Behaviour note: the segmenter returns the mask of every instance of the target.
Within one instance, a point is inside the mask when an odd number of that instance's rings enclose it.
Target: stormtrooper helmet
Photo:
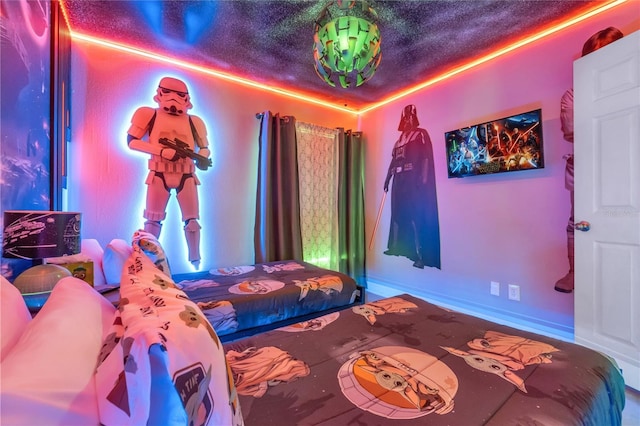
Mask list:
[[[154,100],[158,103],[160,109],[169,114],[176,115],[180,115],[185,114],[188,109],[192,108],[188,91],[186,84],[182,81],[171,77],[165,77],[160,80]]]

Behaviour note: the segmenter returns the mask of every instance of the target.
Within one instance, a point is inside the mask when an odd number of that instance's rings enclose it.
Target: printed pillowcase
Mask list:
[[[167,257],[162,247],[156,237],[152,234],[143,230],[137,230],[133,236],[133,245],[137,246],[141,249],[160,271],[164,272],[169,277],[172,275],[170,269]]]
[[[225,358],[222,345],[212,327],[195,303],[191,302],[166,274],[159,269],[146,254],[142,247],[147,239],[134,240],[133,252],[125,264],[121,279],[119,311],[99,358],[96,379],[101,425],[178,424],[213,425],[242,425],[243,421],[233,380]]]

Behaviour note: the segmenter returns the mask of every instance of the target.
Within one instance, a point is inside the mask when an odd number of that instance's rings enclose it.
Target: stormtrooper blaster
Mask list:
[[[191,148],[190,150],[189,144],[176,138],[174,141],[167,138],[160,138],[159,143],[164,146],[172,149],[176,151],[176,156],[179,158],[190,158],[194,160],[198,169],[202,170],[206,170],[212,166],[212,160],[195,152]]]

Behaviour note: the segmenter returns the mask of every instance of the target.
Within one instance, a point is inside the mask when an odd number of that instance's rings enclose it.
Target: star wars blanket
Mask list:
[[[355,281],[347,275],[298,261],[281,261],[252,265],[215,269],[205,272],[172,276],[178,285],[202,310],[222,341],[228,341],[238,337],[277,327],[293,320],[298,321],[323,314],[333,309],[346,307],[359,301],[360,290]]]
[[[415,424],[444,425],[620,425],[624,399],[624,384],[621,374],[609,358],[584,347],[508,327],[438,307],[407,294],[357,306],[314,319],[225,344],[225,351],[238,391],[246,425],[393,425]]]

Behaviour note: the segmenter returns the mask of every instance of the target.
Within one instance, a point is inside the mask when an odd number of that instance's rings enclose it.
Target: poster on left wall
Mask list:
[[[9,2],[2,3],[2,14],[0,18],[3,34],[0,52],[1,104],[1,126],[2,130],[0,148],[0,203],[2,211],[9,210],[49,210],[51,193],[50,182],[50,133],[51,111],[50,107],[51,43],[51,2]],[[7,259],[2,259],[2,274],[10,278],[13,267]]]

